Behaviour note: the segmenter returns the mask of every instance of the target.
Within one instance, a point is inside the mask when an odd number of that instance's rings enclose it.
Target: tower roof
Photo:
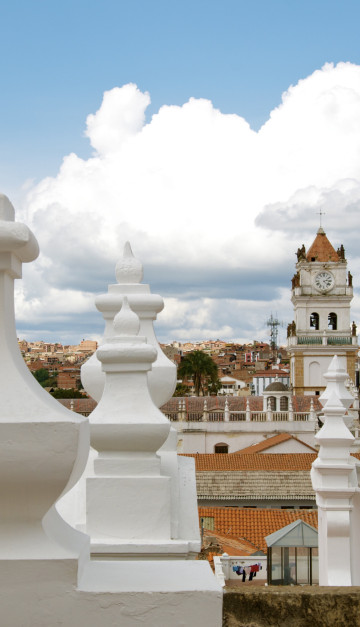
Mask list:
[[[339,256],[328,239],[322,227],[320,227],[317,232],[316,238],[313,243],[310,247],[306,255],[307,261],[312,261],[327,262],[329,261],[336,262],[340,260]]]

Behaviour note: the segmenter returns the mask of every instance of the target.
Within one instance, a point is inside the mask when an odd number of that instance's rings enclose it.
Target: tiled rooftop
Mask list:
[[[300,470],[294,471],[245,470],[241,471],[208,471],[196,473],[197,490],[198,500],[252,501],[258,500],[287,501],[293,501],[310,500],[315,502],[315,495],[313,490],[309,471]]]
[[[259,509],[199,507],[199,517],[206,517],[214,519],[214,531],[222,535],[238,539],[243,539],[255,546],[255,550],[260,550],[267,551],[265,539],[266,536],[282,528],[300,518],[305,522],[317,529],[317,510],[292,510],[270,509]]]
[[[317,453],[261,454],[243,454],[239,453],[227,454],[200,454],[187,454],[186,456],[193,457],[195,461],[196,470],[201,472],[206,471],[252,471],[256,470],[269,471],[310,471],[312,462],[316,459]]]
[[[274,454],[244,454],[240,453],[226,454],[184,454],[184,456],[193,457],[195,460],[196,471],[237,471],[244,470],[251,471],[255,470],[274,471],[306,471],[310,472],[312,462],[317,458],[317,453],[290,453],[286,454],[282,453]],[[360,453],[356,453],[352,455],[360,461]]]
[[[319,230],[313,243],[309,249],[306,255],[307,261],[311,261],[314,257],[318,262],[325,262],[330,261],[335,262],[339,261],[339,257],[337,253],[329,241],[325,233],[321,228]]]
[[[88,414],[92,412],[95,408],[97,404],[96,401],[91,398],[84,398],[80,399],[56,399],[69,410],[72,406],[74,412],[84,414]]]
[[[317,453],[316,449],[312,447],[298,438],[290,434],[286,433],[281,433],[268,438],[258,443],[236,451],[236,453],[243,454],[248,454],[259,453],[279,444],[291,440],[295,440],[303,445],[303,446],[308,447],[309,451],[314,451],[312,452]],[[267,452],[271,453],[271,449]]]
[[[204,538],[208,540],[210,538],[215,538],[222,547],[222,552],[225,552],[232,556],[239,555],[250,555],[256,551],[257,551],[257,547],[253,544],[249,542],[244,539],[236,539],[224,534],[221,534],[215,531],[204,531]]]

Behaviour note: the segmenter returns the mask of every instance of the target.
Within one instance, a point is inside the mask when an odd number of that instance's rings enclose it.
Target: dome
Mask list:
[[[264,391],[266,392],[275,391],[289,391],[289,388],[282,383],[278,381],[275,381],[267,386]]]

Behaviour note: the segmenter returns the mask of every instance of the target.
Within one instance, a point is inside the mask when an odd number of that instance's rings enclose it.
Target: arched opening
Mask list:
[[[319,314],[315,312],[314,312],[310,314],[310,328],[315,330],[319,330]]]
[[[330,312],[328,316],[328,329],[333,330],[337,330],[337,314],[333,312]]]
[[[280,398],[280,411],[288,411],[288,397],[284,396]]]
[[[228,452],[228,445],[225,443],[219,443],[214,446],[214,453],[221,454],[227,454]]]
[[[268,407],[270,401],[270,408],[272,411],[276,411],[276,398],[274,396],[270,396],[268,399]]]

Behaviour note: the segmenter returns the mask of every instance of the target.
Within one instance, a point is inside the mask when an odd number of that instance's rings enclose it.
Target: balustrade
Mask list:
[[[230,415],[230,421],[234,421],[232,422],[239,421],[246,421],[246,412],[231,412]]]
[[[294,413],[294,421],[307,421],[311,418],[310,417],[309,413]]]
[[[345,337],[337,336],[329,336],[327,339],[327,344],[330,345],[351,345],[352,343],[352,337],[350,336]]]
[[[182,421],[187,422],[224,422],[225,411],[206,412],[208,419],[204,417],[204,412],[192,412],[166,411],[165,414],[168,419],[172,422]],[[289,411],[281,412],[277,412],[271,411],[271,421],[276,422],[286,422],[291,420]],[[246,411],[231,411],[229,419],[230,422],[246,422]],[[267,417],[267,412],[250,412],[250,421],[255,422],[265,422]],[[306,422],[310,420],[310,412],[293,412],[293,420],[299,422]]]
[[[297,339],[297,343],[300,345],[321,345],[322,343],[322,337],[320,336],[299,336]]]
[[[272,416],[272,420],[277,422],[286,421],[290,418],[287,417],[289,416],[288,412],[273,412]]]

